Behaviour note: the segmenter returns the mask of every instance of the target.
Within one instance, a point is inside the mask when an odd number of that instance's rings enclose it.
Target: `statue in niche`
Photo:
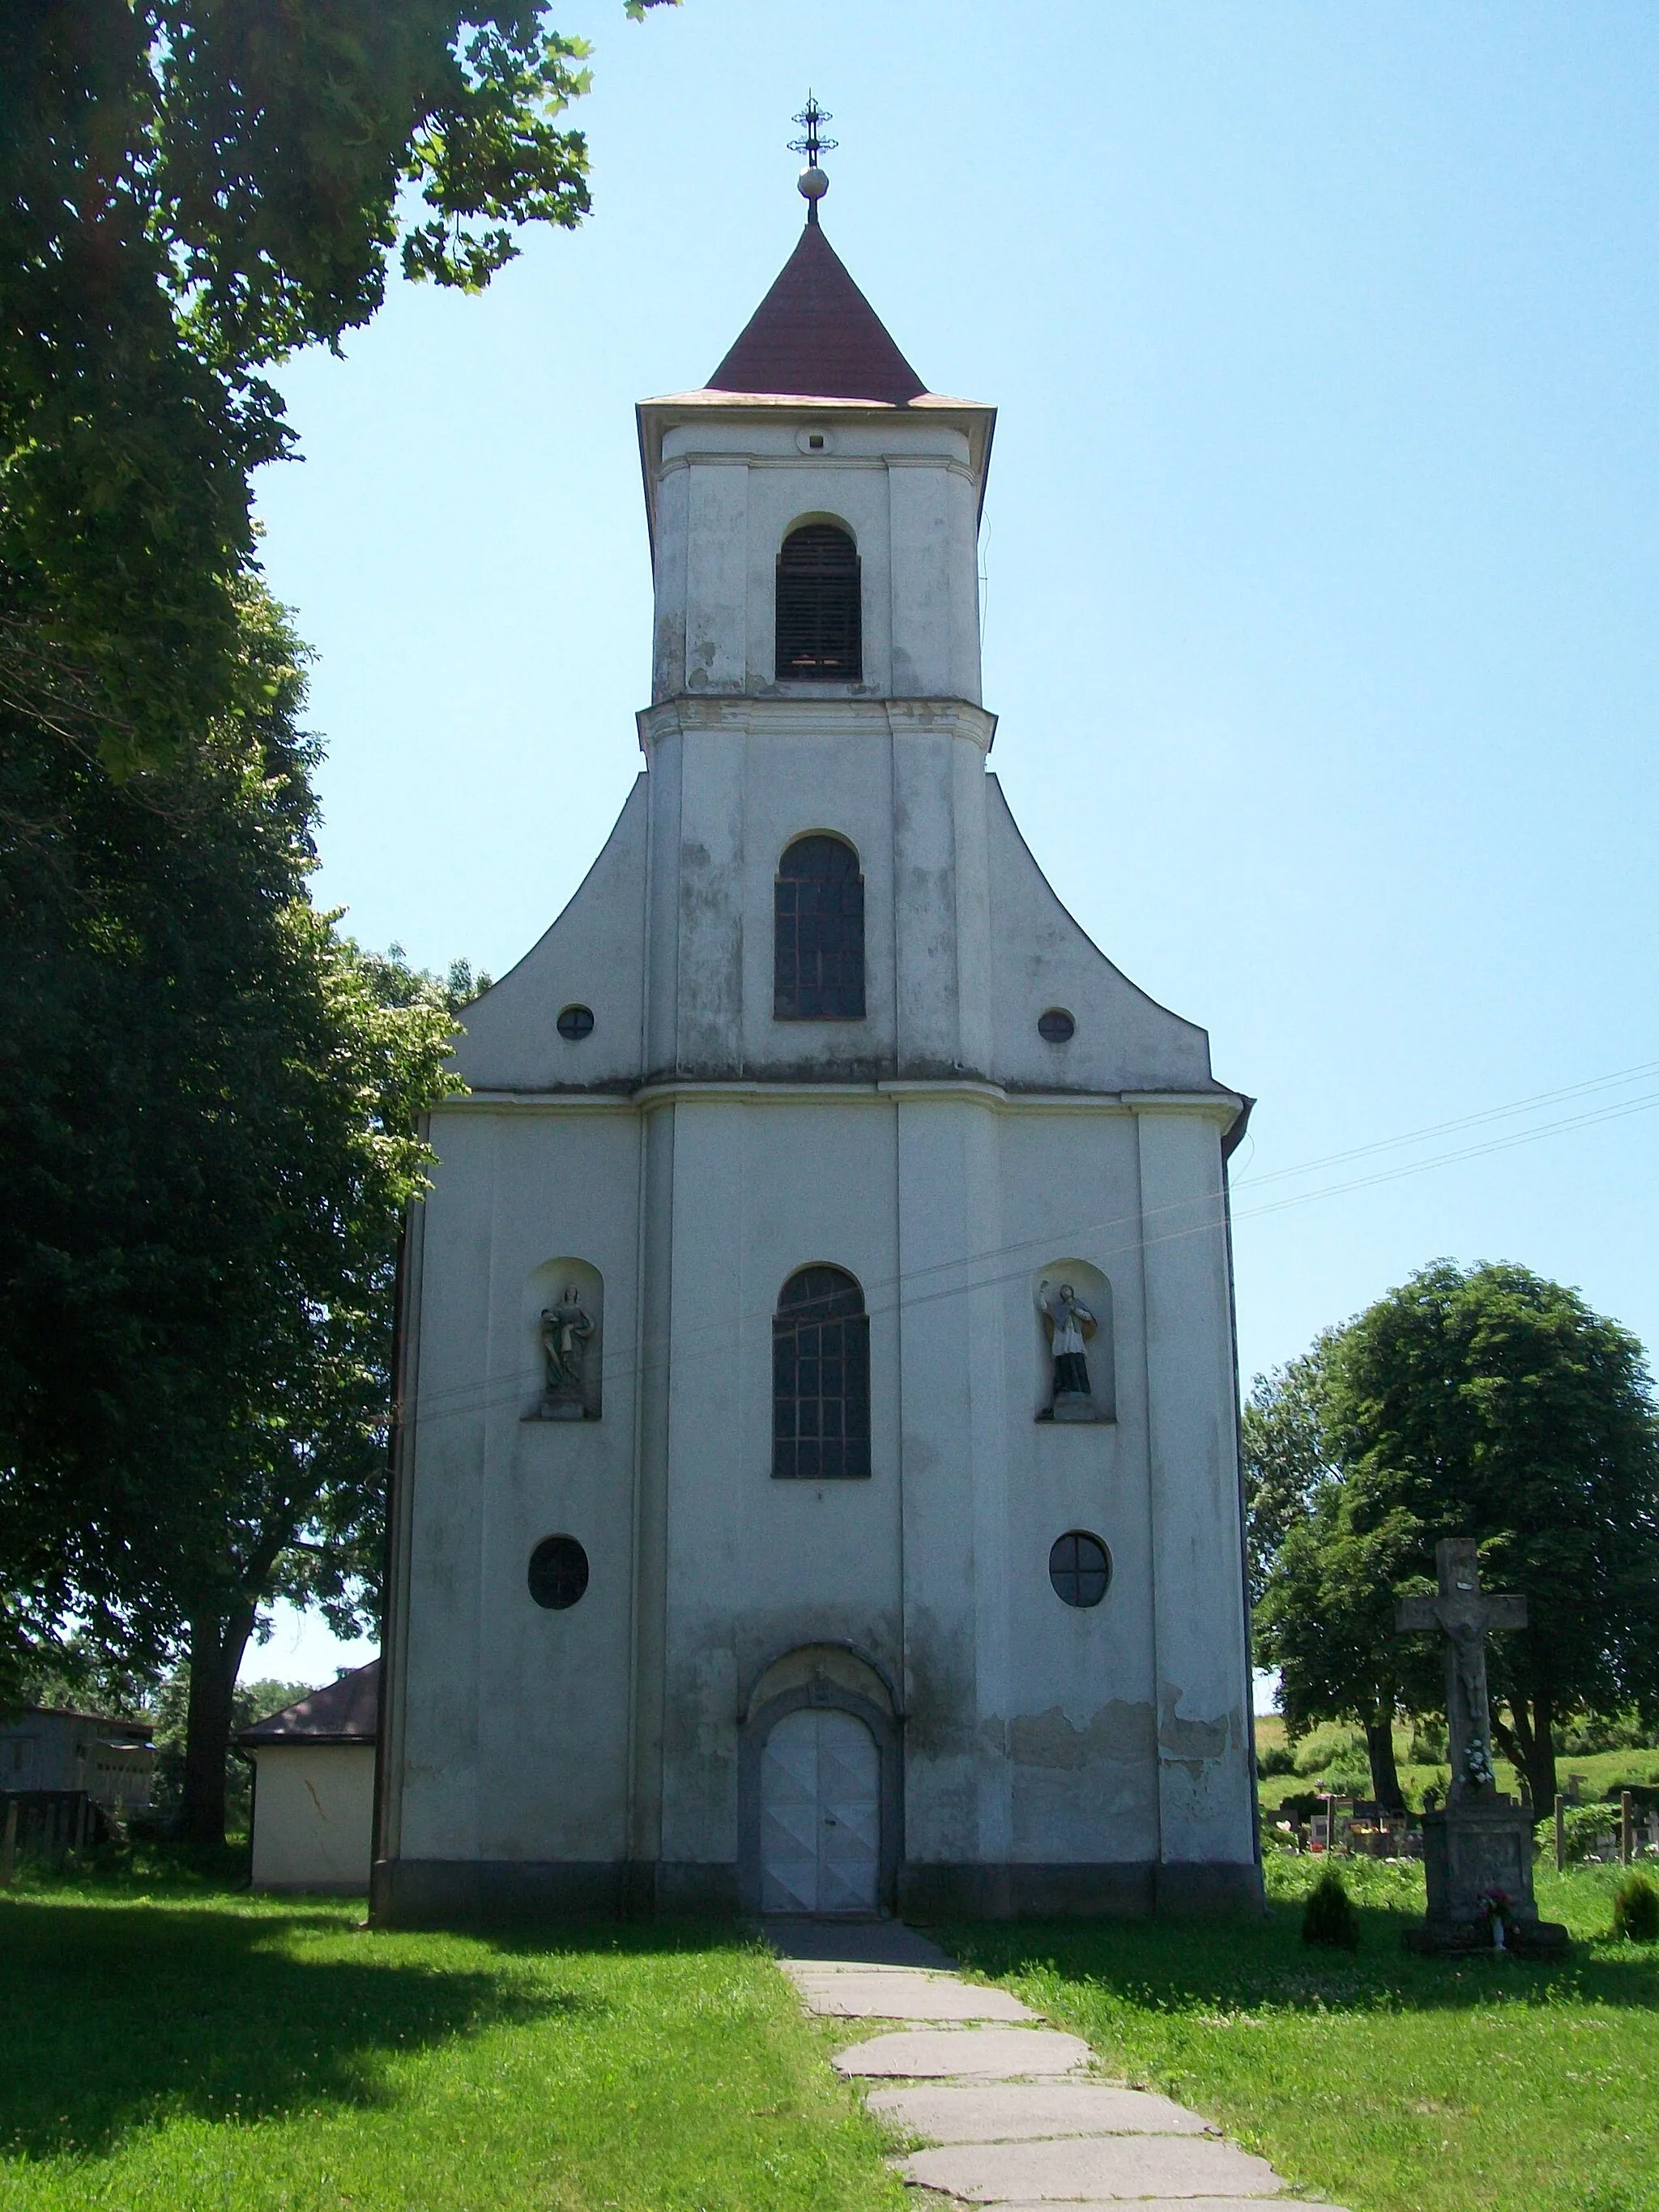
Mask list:
[[[540,1313],[540,1336],[544,1364],[544,1384],[540,1411],[542,1419],[571,1420],[586,1418],[585,1370],[589,1341],[594,1334],[595,1322],[581,1304],[575,1285],[566,1286],[562,1299]]]
[[[1073,1285],[1062,1282],[1056,1286],[1045,1283],[1039,1290],[1039,1302],[1049,1340],[1053,1364],[1052,1398],[1048,1417],[1058,1422],[1094,1422],[1100,1418],[1092,1397],[1087,1363],[1086,1343],[1097,1332],[1097,1316],[1079,1302]]]

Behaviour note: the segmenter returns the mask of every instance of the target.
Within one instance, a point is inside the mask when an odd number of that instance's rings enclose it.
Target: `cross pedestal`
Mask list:
[[[1432,1953],[1493,1945],[1489,1904],[1496,1893],[1506,1899],[1502,1913],[1504,1947],[1532,1954],[1564,1951],[1568,1942],[1565,1927],[1540,1921],[1533,1893],[1533,1810],[1499,1796],[1495,1788],[1486,1663],[1486,1636],[1490,1630],[1523,1627],[1528,1619],[1525,1597],[1488,1594],[1480,1589],[1476,1543],[1455,1539],[1438,1541],[1436,1549],[1437,1589],[1434,1596],[1407,1598],[1397,1606],[1396,1627],[1403,1632],[1437,1628],[1446,1638],[1447,1721],[1452,1778],[1445,1809],[1423,1815],[1427,1911],[1425,1923],[1406,1936],[1410,1948]]]

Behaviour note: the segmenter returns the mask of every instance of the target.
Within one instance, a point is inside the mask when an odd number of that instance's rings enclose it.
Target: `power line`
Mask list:
[[[1030,1261],[994,1268],[990,1264],[1034,1253],[1053,1255],[1054,1238],[1028,1238],[866,1282],[866,1304],[872,1313],[905,1310],[1002,1286],[1028,1273]],[[1659,1091],[1470,1145],[1233,1212],[1234,1221],[1249,1220],[1658,1108]],[[1070,1228],[1064,1234],[1080,1242],[1127,1230],[1135,1232],[1098,1254],[1104,1260],[1220,1230],[1223,1218],[1217,1194],[1202,1194],[1137,1215],[1124,1215]],[[1658,1060],[1551,1091],[1250,1179],[1244,1189],[1492,1121],[1516,1112],[1619,1085],[1659,1072]],[[480,1381],[439,1392],[417,1392],[418,1413],[422,1419],[463,1418],[518,1399],[533,1386],[536,1370],[530,1366],[489,1383]],[[739,1339],[770,1322],[774,1307],[769,1304],[680,1327],[672,1334],[677,1348],[715,1336]],[[631,1351],[602,1363],[603,1382],[618,1387],[630,1383],[639,1363]],[[1200,1218],[1147,1236],[1144,1224],[1156,1216],[1201,1209]],[[652,1340],[644,1347],[647,1365],[665,1349],[664,1340]],[[939,1275],[969,1278],[920,1287]]]

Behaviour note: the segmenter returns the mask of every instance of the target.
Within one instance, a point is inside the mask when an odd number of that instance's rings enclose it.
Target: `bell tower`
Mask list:
[[[799,181],[809,210],[799,243],[754,315],[703,388],[643,403],[637,411],[656,592],[653,701],[686,696],[743,696],[779,702],[824,697],[981,700],[976,545],[995,410],[927,392],[836,253],[817,218],[829,179],[813,160]],[[788,600],[779,563],[801,532],[834,532],[851,547],[860,585],[860,652],[852,668],[807,667],[779,646],[778,611]]]

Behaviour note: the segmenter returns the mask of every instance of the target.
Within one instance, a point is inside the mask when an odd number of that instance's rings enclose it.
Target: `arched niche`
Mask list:
[[[521,1418],[555,1423],[601,1419],[605,1291],[602,1273],[593,1264],[571,1256],[544,1261],[526,1279],[523,1304],[524,1370],[529,1382]]]
[[[1060,1258],[1038,1269],[1033,1281],[1033,1341],[1036,1370],[1036,1419],[1065,1425],[1112,1422],[1116,1419],[1113,1299],[1110,1282],[1100,1269],[1078,1258]],[[1069,1288],[1083,1346],[1081,1357],[1088,1389],[1079,1390],[1075,1354],[1056,1354],[1067,1338],[1065,1291]]]

